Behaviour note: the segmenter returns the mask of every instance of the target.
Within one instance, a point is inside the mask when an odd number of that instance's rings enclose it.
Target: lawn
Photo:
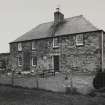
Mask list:
[[[73,95],[61,93],[56,93],[42,90],[36,89],[29,89],[19,88],[15,88],[8,86],[0,86],[0,105],[105,105],[105,95],[98,95],[94,97],[92,97],[88,95]]]

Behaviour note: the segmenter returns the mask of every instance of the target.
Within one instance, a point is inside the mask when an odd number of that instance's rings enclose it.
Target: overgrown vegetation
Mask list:
[[[99,89],[105,87],[105,70],[103,73],[102,70],[98,70],[98,71],[93,81],[93,84],[94,88]]]

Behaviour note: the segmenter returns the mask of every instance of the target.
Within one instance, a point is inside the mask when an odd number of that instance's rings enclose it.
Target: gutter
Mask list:
[[[104,30],[95,30],[93,31],[81,32],[77,33],[65,34],[61,35],[63,34],[59,35],[54,34],[56,35],[53,37],[58,37],[71,35],[82,34],[88,33],[102,31],[100,32],[105,32]],[[43,39],[54,38],[50,36],[51,37],[46,37],[34,39],[25,40],[17,41],[10,42],[9,44],[22,42],[30,41],[35,40],[39,40]]]

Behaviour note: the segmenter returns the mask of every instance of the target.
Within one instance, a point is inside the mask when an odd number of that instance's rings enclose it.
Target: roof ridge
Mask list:
[[[80,15],[78,15],[66,18],[64,19],[70,19],[80,17],[84,17],[82,14]]]
[[[74,18],[79,17],[83,17],[82,13],[81,15],[78,15],[67,18],[64,18],[64,20]],[[44,24],[51,23],[55,21],[50,21],[48,22],[44,22],[37,25],[36,27],[41,25]]]

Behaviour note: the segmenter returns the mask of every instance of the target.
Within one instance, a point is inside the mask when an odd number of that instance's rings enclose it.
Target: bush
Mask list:
[[[74,88],[68,87],[66,87],[66,94],[78,94],[77,89],[73,87]]]
[[[99,89],[105,87],[105,72],[103,72],[99,71],[96,75],[94,79],[93,80],[93,84],[94,88]]]

